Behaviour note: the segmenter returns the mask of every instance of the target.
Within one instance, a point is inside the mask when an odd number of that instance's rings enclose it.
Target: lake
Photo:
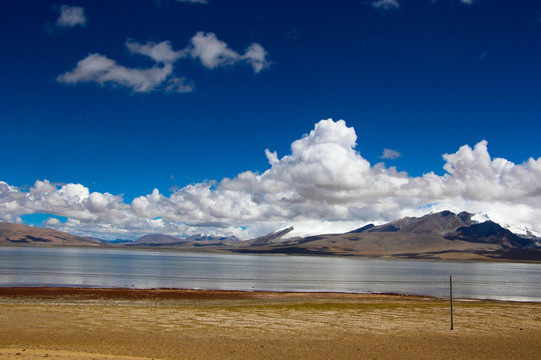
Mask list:
[[[148,289],[161,288],[279,291],[375,293],[392,293],[448,297],[449,291],[449,276],[453,276],[453,293],[455,297],[541,302],[541,264],[488,262],[462,262],[407,260],[388,260],[341,257],[228,254],[138,250],[79,248],[0,247],[0,286],[111,287]]]

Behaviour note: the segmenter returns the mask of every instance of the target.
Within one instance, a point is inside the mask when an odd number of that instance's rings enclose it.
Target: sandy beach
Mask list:
[[[450,330],[449,304],[447,300],[412,296],[329,293],[292,293],[180,290],[77,289],[60,288],[0,288],[0,358],[5,359],[246,359],[539,359],[541,352],[541,304],[494,301],[454,300],[454,330]]]

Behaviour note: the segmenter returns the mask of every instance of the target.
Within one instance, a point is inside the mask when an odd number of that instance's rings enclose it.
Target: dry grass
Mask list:
[[[455,301],[455,330],[449,331],[449,310],[447,302],[439,299],[385,295],[261,293],[172,291],[164,293],[139,291],[109,292],[67,290],[63,293],[43,292],[0,294],[0,359],[34,359],[47,357],[58,359],[114,359],[139,358],[182,359],[479,359],[538,359],[541,352],[541,304],[486,301]]]

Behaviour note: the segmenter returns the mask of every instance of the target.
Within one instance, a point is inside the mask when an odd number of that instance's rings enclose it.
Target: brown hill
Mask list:
[[[301,239],[289,240],[274,244],[253,244],[244,243],[232,251],[238,252],[298,254],[349,255],[388,258],[447,259],[461,260],[486,259],[541,260],[541,252],[534,240],[521,238],[491,221],[479,224],[473,222],[470,214],[463,212],[456,214],[448,211],[430,214],[419,218],[409,217],[378,226],[371,224],[344,234],[332,234],[312,236]]]
[[[179,238],[172,236],[160,234],[151,234],[140,237],[132,242],[124,244],[127,246],[157,246],[179,244],[183,244],[185,243],[184,239]]]
[[[347,234],[335,234],[312,236],[296,241],[286,241],[278,244],[259,247],[240,248],[235,251],[242,252],[275,253],[292,254],[347,255],[388,258],[415,258],[438,259],[486,259],[486,253],[494,252],[503,249],[497,244],[476,243],[462,240],[449,240],[441,236],[422,234],[390,232],[375,232],[373,233]]]
[[[103,246],[104,244],[97,240],[74,235],[56,230],[45,228],[30,227],[25,225],[9,223],[0,223],[0,245],[21,246],[27,245],[36,246]]]
[[[533,238],[522,238],[492,221],[487,221],[480,224],[472,224],[471,226],[458,228],[454,234],[445,236],[450,239],[466,239],[472,242],[477,241],[487,243],[498,243],[503,249],[515,248],[519,248],[519,249],[532,247]]]

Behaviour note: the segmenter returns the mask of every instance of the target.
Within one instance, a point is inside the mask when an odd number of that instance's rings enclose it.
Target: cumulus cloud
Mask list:
[[[87,22],[84,8],[75,6],[63,5],[60,8],[60,16],[56,21],[56,25],[60,27],[73,27],[78,25],[82,26],[86,26],[86,22]]]
[[[397,159],[401,157],[401,153],[395,150],[385,148],[381,157],[383,159],[388,159],[392,160]]]
[[[271,152],[269,149],[265,149],[265,154],[268,160],[270,165],[273,165],[279,162],[278,156],[276,150],[275,152]]]
[[[357,133],[342,120],[336,121],[329,119],[318,122],[310,132],[292,143],[290,153],[280,158],[277,153],[266,149],[265,153],[270,167],[262,173],[246,171],[231,178],[188,185],[169,194],[161,194],[157,188],[152,193],[135,198],[131,203],[126,203],[121,196],[94,192],[80,184],[53,184],[46,180],[36,182],[28,192],[0,181],[0,220],[15,221],[21,214],[44,213],[68,217],[65,223],[50,222],[49,226],[97,236],[101,233],[111,237],[139,235],[154,232],[184,235],[203,233],[214,235],[235,235],[242,238],[252,238],[292,224],[299,235],[350,230],[370,222],[380,223],[406,216],[420,216],[430,211],[451,210],[487,214],[491,219],[514,229],[541,231],[541,157],[517,164],[502,158],[491,158],[487,142],[483,140],[472,147],[464,145],[455,152],[443,155],[445,174],[441,176],[431,172],[415,178],[381,163],[372,165],[356,151]]]
[[[377,9],[388,10],[395,10],[400,8],[400,4],[399,4],[398,0],[376,0],[372,2],[372,6]]]
[[[44,225],[48,227],[56,227],[61,226],[62,222],[58,219],[53,217],[51,217],[46,220],[45,219]]]
[[[137,93],[147,93],[158,89],[170,92],[183,93],[192,92],[194,88],[193,83],[184,77],[175,77],[174,72],[174,64],[179,60],[185,58],[192,58],[198,60],[207,68],[213,68],[241,63],[248,63],[256,74],[271,65],[266,51],[259,43],[250,44],[243,56],[228,47],[227,43],[220,40],[212,33],[198,32],[191,40],[190,45],[182,50],[174,51],[169,41],[140,43],[130,39],[126,41],[125,45],[131,54],[145,56],[153,60],[157,64],[149,68],[128,68],[105,56],[98,53],[91,54],[79,61],[74,69],[58,76],[56,80],[61,83],[74,84],[85,82],[94,82],[103,86],[107,84],[126,87]]]

